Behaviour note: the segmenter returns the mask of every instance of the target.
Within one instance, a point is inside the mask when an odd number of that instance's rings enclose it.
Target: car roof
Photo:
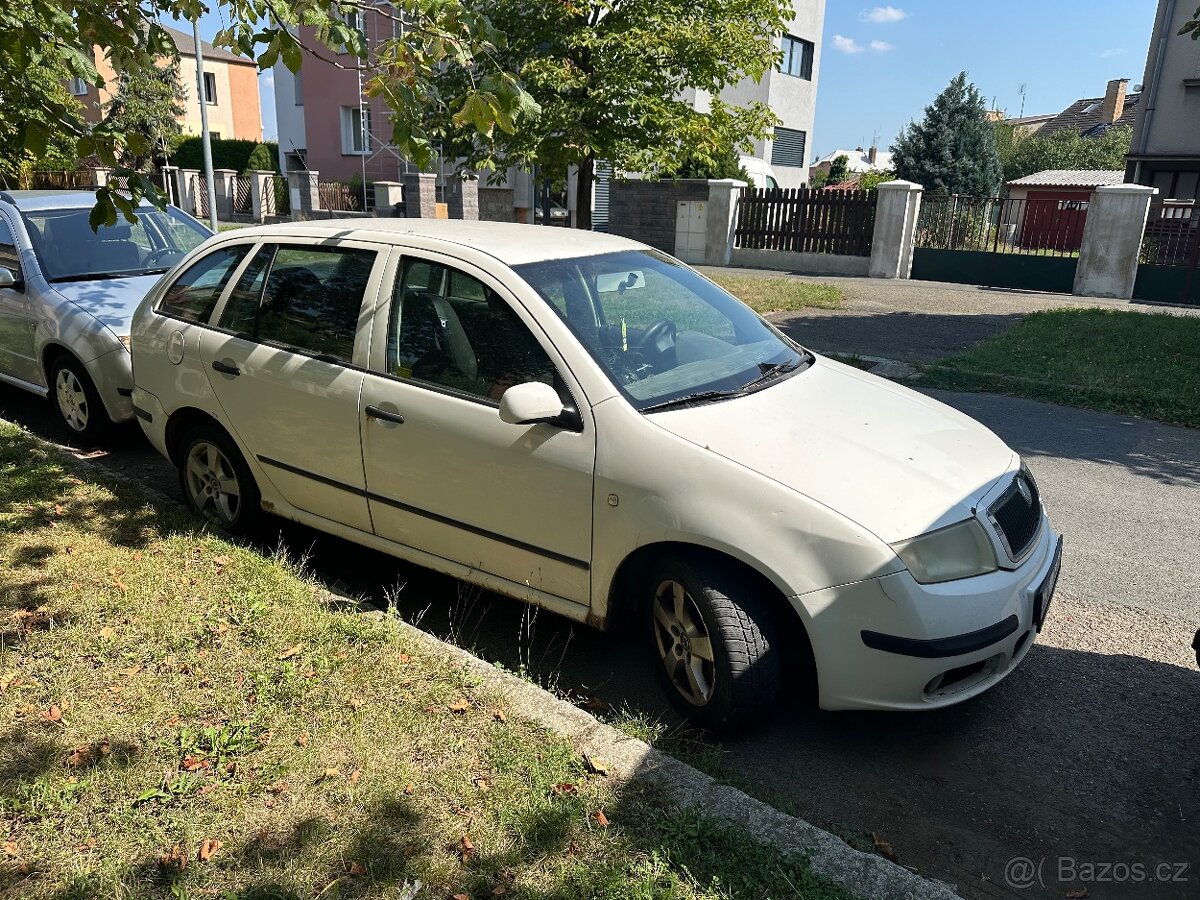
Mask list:
[[[224,233],[225,238],[272,237],[304,237],[319,241],[335,238],[369,240],[403,244],[412,236],[452,245],[467,246],[489,254],[509,266],[541,261],[646,249],[644,244],[618,236],[584,230],[500,222],[394,218],[354,218],[317,220],[250,227]]]
[[[24,212],[41,209],[69,209],[92,208],[96,203],[96,192],[89,190],[13,190],[0,192],[0,199],[11,203]],[[144,200],[140,206],[150,206]]]

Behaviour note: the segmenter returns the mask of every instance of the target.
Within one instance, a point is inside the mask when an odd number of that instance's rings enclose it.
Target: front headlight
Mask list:
[[[892,548],[904,563],[916,581],[923,584],[933,584],[985,574],[996,570],[998,565],[994,550],[982,525],[974,518],[891,545]]]

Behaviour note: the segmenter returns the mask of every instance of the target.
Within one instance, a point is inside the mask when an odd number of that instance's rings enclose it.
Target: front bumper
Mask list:
[[[982,693],[1003,679],[1022,661],[1034,642],[1040,603],[1050,603],[1038,593],[1057,563],[1060,537],[1046,520],[1034,549],[1018,568],[936,585],[919,585],[907,571],[793,597],[792,601],[808,627],[818,671],[820,705],[826,709],[925,710],[951,705]]]
[[[117,348],[101,355],[85,364],[104,405],[109,418],[115,422],[127,422],[134,417],[133,405],[130,396],[133,380],[130,353],[123,348]]]

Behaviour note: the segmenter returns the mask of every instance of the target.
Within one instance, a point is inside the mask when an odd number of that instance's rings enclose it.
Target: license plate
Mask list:
[[[1062,536],[1058,540],[1052,564],[1049,571],[1036,593],[1034,601],[1036,630],[1040,633],[1044,624],[1057,583],[1061,567],[1062,545]]]

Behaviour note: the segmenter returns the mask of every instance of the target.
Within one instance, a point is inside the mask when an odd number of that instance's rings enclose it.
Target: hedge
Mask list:
[[[233,169],[240,173],[256,170],[279,172],[278,143],[233,139],[214,139],[211,143],[214,169]],[[202,141],[199,136],[190,136],[182,139],[172,155],[171,164],[182,168],[199,170],[203,168],[203,156]]]

